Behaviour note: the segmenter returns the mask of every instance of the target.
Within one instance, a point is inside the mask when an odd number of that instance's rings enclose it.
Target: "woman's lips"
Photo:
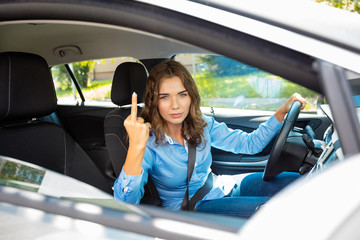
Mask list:
[[[178,114],[171,114],[169,115],[173,118],[180,118],[182,114],[180,113],[176,113]]]

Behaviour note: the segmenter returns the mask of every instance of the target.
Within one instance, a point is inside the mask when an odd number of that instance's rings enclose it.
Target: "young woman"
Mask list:
[[[212,162],[211,147],[217,148],[235,153],[256,154],[264,148],[278,132],[281,127],[281,123],[295,100],[301,101],[303,110],[307,102],[298,94],[293,94],[289,100],[279,108],[277,112],[272,116],[255,131],[251,133],[246,133],[240,130],[229,129],[224,123],[218,123],[211,117],[203,115],[200,110],[200,97],[195,82],[186,68],[176,61],[169,60],[158,64],[150,73],[148,79],[144,97],[145,105],[140,117],[137,117],[136,94],[133,94],[131,113],[124,123],[129,139],[129,147],[127,157],[120,175],[114,185],[114,198],[124,201],[138,204],[143,196],[145,186],[149,173],[162,199],[162,207],[179,210],[187,188],[188,146],[196,146],[196,162],[189,185],[189,199],[205,182],[208,175],[211,171],[210,167]],[[223,198],[231,192],[231,196],[235,196],[241,180],[240,176],[218,178],[213,187],[203,200],[210,200]]]

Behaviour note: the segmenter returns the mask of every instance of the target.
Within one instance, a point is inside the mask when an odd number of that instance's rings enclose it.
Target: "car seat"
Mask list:
[[[48,115],[55,111],[57,107],[57,100],[53,80],[47,63],[43,57],[34,54],[15,52],[5,52],[0,54],[0,155],[8,156],[32,163],[69,176],[87,183],[107,192],[112,193],[111,186],[104,176],[92,161],[82,149],[61,125],[43,121],[37,119]]]
[[[145,89],[147,76],[146,68],[140,63],[132,62],[127,62],[119,64],[115,71],[111,91],[111,101],[118,106],[120,106],[108,113],[105,119],[104,124],[105,140],[111,162],[113,166],[116,177],[118,177],[121,171],[125,161],[128,147],[127,134],[124,125],[124,121],[131,112],[131,105],[132,93],[136,92],[138,97],[137,102],[141,103]],[[141,202],[153,205],[160,205],[160,200],[157,191],[150,177],[149,176],[148,183],[145,187],[145,193]],[[138,107],[138,112],[139,114],[142,108]]]

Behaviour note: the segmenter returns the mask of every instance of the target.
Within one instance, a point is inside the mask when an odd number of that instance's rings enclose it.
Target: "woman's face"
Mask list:
[[[173,77],[162,79],[160,84],[159,95],[158,110],[161,116],[165,121],[169,128],[182,126],[182,122],[184,121],[188,114],[190,109],[191,99],[180,78],[174,75]]]

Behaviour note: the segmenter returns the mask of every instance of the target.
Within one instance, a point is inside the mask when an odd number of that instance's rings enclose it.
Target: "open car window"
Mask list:
[[[223,56],[203,54],[176,54],[175,60],[181,62],[190,72],[196,81],[202,101],[202,107],[247,109],[252,110],[266,110],[275,111],[296,91],[306,98],[308,103],[304,111],[311,112],[316,112],[317,108],[317,104],[320,94],[280,77]],[[140,62],[136,59],[131,57],[120,57],[116,58],[91,60],[69,64],[69,68],[73,72],[86,102],[111,103],[110,97],[112,80],[116,67],[123,62]],[[52,67],[52,73],[58,99],[60,104],[69,104],[78,103],[82,100],[64,64]]]
[[[298,92],[307,100],[307,105],[304,111],[313,112],[317,110],[317,101],[320,95],[313,91],[275,75],[231,59],[223,56],[216,55],[194,54],[178,54],[174,59],[184,64],[193,76],[197,84],[200,94],[202,102],[201,103],[203,107],[225,108],[234,108],[256,110],[269,110],[274,111],[278,109],[293,93]]]

